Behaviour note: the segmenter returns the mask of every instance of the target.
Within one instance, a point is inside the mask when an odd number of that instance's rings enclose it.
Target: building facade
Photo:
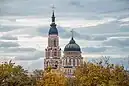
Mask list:
[[[56,27],[55,21],[55,17],[54,12],[53,10],[52,19],[52,24],[51,22],[50,27],[48,35],[48,45],[46,49],[45,48],[45,52],[44,67],[45,69],[49,67],[52,67],[54,69],[60,69],[61,67],[61,49],[59,45],[59,40],[58,31]]]
[[[83,57],[81,55],[81,50],[80,46],[76,43],[73,37],[73,32],[72,30],[72,35],[71,39],[67,45],[65,47],[63,52],[64,54],[62,57],[61,53],[61,49],[59,45],[59,42],[58,29],[56,28],[55,19],[54,11],[53,10],[52,17],[52,24],[51,22],[50,27],[48,35],[48,45],[46,49],[45,50],[44,68],[47,69],[45,68],[51,67],[52,69],[56,69],[62,71],[64,73],[69,76],[70,74],[70,76],[73,75],[74,72],[76,67],[83,63]]]
[[[69,76],[73,75],[74,72],[76,67],[81,65],[83,62],[83,57],[81,55],[81,51],[80,47],[75,41],[73,37],[72,37],[69,43],[65,46],[64,50],[63,54],[64,52],[64,56],[62,58],[62,70],[65,74]]]

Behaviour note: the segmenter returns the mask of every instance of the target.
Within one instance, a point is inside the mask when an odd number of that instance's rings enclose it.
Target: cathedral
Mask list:
[[[44,68],[45,69],[49,67],[50,67],[55,70],[59,70],[63,72],[64,74],[68,76],[72,76],[74,72],[76,67],[83,63],[83,57],[81,55],[81,51],[80,47],[76,42],[74,39],[73,34],[73,30],[72,33],[71,40],[69,42],[65,47],[63,51],[63,57],[61,54],[61,49],[59,45],[59,39],[58,30],[55,23],[55,18],[54,9],[52,15],[51,19],[52,17],[52,23],[51,21],[50,28],[48,34],[48,44],[46,49],[45,50]]]

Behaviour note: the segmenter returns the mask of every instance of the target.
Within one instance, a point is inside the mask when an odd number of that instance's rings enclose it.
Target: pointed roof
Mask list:
[[[54,11],[53,9],[52,18],[52,23],[55,23],[55,16]]]
[[[49,25],[51,26],[49,30],[49,35],[54,35],[52,34],[58,35],[58,31],[56,27],[55,20],[55,14],[53,9],[52,15],[51,19],[52,17],[52,23]]]

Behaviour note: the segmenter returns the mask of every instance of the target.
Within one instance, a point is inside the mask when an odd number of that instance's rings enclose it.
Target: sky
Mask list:
[[[44,51],[47,46],[47,41],[48,31],[50,27],[52,11],[52,5],[56,6],[55,7],[56,22],[59,33],[60,41],[60,46],[62,49],[62,53],[65,46],[69,41],[70,40],[71,32],[70,32],[73,28],[74,32],[74,37],[76,41],[76,43],[80,45],[82,51],[82,55],[86,61],[87,58],[98,58],[102,56],[109,56],[112,58],[124,58],[128,57],[129,47],[129,0],[0,0],[0,62],[11,60],[17,64],[21,65],[25,68],[29,70],[38,69],[42,69],[43,67]]]

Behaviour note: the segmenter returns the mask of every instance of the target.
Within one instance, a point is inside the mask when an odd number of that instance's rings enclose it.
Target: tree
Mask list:
[[[110,64],[106,62],[105,63],[107,64],[103,65],[103,61],[96,63],[86,63],[86,62],[76,69],[75,74],[75,81],[76,85],[74,86],[129,86],[129,73],[126,71],[125,71],[123,66],[116,65]]]
[[[39,70],[35,69],[37,70],[33,71],[32,75],[31,73],[31,78],[34,85],[36,86],[38,86],[36,85],[40,83],[40,79],[44,78],[43,77],[43,73],[44,74],[43,70]]]
[[[32,86],[31,83],[32,85],[31,79],[28,75],[28,72],[22,68],[22,67],[18,65],[19,66],[15,66],[13,62],[12,64],[11,60],[8,64],[6,61],[5,63],[0,64],[0,86]]]
[[[42,78],[41,79],[39,84],[37,85],[40,86],[66,86],[67,80],[65,76],[63,75],[64,74],[59,71],[53,70],[47,69],[49,70],[45,70],[45,71]]]

